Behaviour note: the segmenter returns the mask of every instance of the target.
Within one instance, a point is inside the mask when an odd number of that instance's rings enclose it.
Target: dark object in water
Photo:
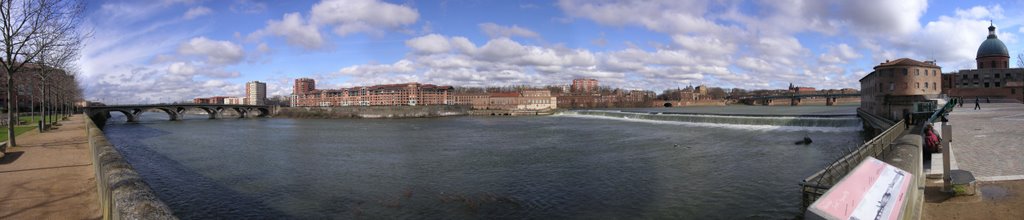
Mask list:
[[[803,140],[796,142],[795,141],[795,145],[808,145],[812,143],[813,142],[810,138],[805,136]]]

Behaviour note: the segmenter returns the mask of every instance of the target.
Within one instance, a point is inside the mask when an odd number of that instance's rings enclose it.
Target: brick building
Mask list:
[[[379,85],[337,89],[315,89],[315,81],[307,78],[296,79],[293,97],[292,106],[299,107],[320,106],[324,107],[333,106],[399,106],[406,105],[410,106],[423,105],[448,105],[455,104],[455,100],[452,86],[440,86],[429,84],[412,83]]]
[[[941,67],[937,66],[934,61],[919,61],[907,58],[902,58],[885,62],[875,66],[873,71],[861,79],[861,109],[880,116],[895,120],[901,119],[904,112],[916,112],[929,111],[935,108],[936,100],[941,92],[939,87]]]
[[[987,99],[991,98],[1000,99],[1011,99],[1024,102],[1024,68],[1009,68],[1009,52],[1005,45],[996,35],[994,26],[990,26],[987,39],[980,44],[976,57],[977,69],[958,70],[958,72],[943,74],[942,79],[942,93],[955,97],[962,97],[969,100],[976,97]]]
[[[572,82],[570,92],[574,94],[588,94],[597,92],[599,89],[599,85],[597,79],[590,79],[582,78],[580,79],[574,79]]]
[[[501,92],[489,93],[484,96],[478,95],[468,95],[471,105],[473,109],[490,110],[529,110],[533,111],[544,110],[552,110],[557,108],[557,97],[551,95],[550,90],[534,89],[530,89],[514,92]]]
[[[225,104],[225,99],[230,98],[231,97],[221,96],[213,96],[215,97],[195,98],[192,103],[199,104]]]

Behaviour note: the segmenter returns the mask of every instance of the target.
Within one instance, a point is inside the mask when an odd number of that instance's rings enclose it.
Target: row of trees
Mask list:
[[[45,112],[53,113],[56,107],[65,114],[73,107],[75,94],[81,95],[71,70],[74,70],[83,41],[87,35],[78,27],[84,18],[85,0],[1,0],[0,5],[0,36],[3,46],[0,56],[0,68],[6,80],[6,92],[8,124],[8,144],[0,148],[0,156],[10,146],[16,146],[14,127],[18,119],[15,113],[18,108],[16,79],[35,77],[40,78],[40,103]]]

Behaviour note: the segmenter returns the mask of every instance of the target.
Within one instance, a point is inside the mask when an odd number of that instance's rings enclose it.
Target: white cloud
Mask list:
[[[311,23],[333,25],[335,33],[341,36],[359,32],[377,32],[379,28],[394,28],[415,23],[419,17],[419,13],[414,9],[410,7],[372,0],[324,0],[311,7]]]
[[[617,26],[626,25],[639,25],[655,31],[667,33],[707,33],[719,31],[722,27],[714,22],[703,17],[708,8],[708,1],[681,1],[669,0],[647,1],[616,1],[560,0],[558,4],[569,16],[587,18],[595,21],[601,24]]]
[[[316,25],[305,22],[300,13],[286,13],[281,20],[271,20],[267,22],[267,27],[257,31],[249,35],[249,40],[253,40],[268,34],[284,37],[287,43],[291,45],[301,46],[306,49],[319,49],[325,46],[324,40]]]
[[[979,6],[975,6],[968,9],[959,9],[959,8],[955,10],[955,16],[957,17],[969,19],[998,19],[1003,18],[1003,10],[1000,5],[996,5],[991,7]]]
[[[490,37],[493,38],[505,37],[506,38],[513,37],[517,37],[536,38],[540,36],[537,33],[528,29],[520,27],[516,25],[508,26],[504,26],[493,23],[482,23],[478,25],[483,32]]]
[[[414,52],[423,53],[441,53],[446,52],[451,50],[451,45],[448,40],[443,36],[436,34],[431,34],[429,35],[423,36],[415,38],[405,41],[406,46],[413,48]]]
[[[840,43],[839,45],[835,46],[829,46],[829,52],[819,55],[819,61],[825,63],[833,64],[846,63],[851,60],[860,58],[862,55],[858,53],[855,49],[844,43]]]
[[[178,53],[185,55],[197,55],[206,57],[209,64],[234,64],[240,62],[244,58],[245,54],[241,46],[228,41],[219,41],[213,40],[203,37],[196,37],[181,45],[178,49]]]
[[[201,6],[197,6],[197,7],[190,8],[183,16],[184,19],[192,19],[212,13],[212,10],[209,8]]]
[[[725,55],[733,53],[737,48],[735,44],[728,42],[724,42],[719,38],[715,36],[701,36],[679,35],[674,35],[672,38],[674,42],[689,50],[698,52],[709,53],[715,55]]]
[[[924,13],[928,5],[926,0],[903,0],[899,1],[881,0],[862,0],[858,1],[839,1],[837,6],[842,12],[842,21],[849,22],[854,29],[871,33],[890,34],[908,34],[917,31],[920,27],[919,19]]]

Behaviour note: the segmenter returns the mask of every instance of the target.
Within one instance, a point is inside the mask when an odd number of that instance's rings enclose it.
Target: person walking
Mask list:
[[[912,124],[911,119],[911,114],[908,112],[910,111],[904,111],[903,116],[904,121],[905,129],[909,129],[910,124]]]
[[[979,101],[980,103],[980,98],[976,97],[974,110],[979,110],[981,109],[980,105]]]
[[[963,97],[958,97],[957,100],[959,107],[963,107]]]

